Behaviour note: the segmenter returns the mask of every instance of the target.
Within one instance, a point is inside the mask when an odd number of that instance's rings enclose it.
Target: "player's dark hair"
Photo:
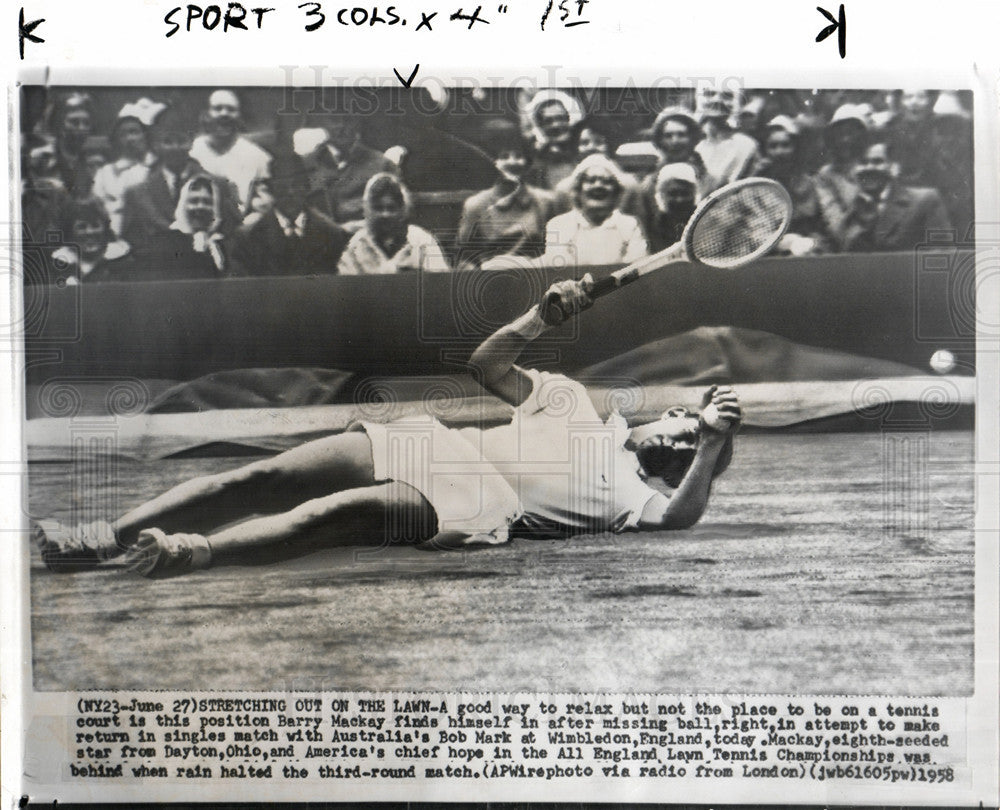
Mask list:
[[[693,462],[696,452],[696,447],[677,448],[669,444],[663,445],[645,445],[637,449],[636,454],[644,472],[651,477],[660,477],[669,487],[677,489]],[[732,434],[729,434],[713,468],[713,479],[725,471],[731,462],[733,453]]]

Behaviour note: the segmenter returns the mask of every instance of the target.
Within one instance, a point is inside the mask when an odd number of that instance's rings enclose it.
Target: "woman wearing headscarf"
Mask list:
[[[608,265],[628,263],[647,255],[647,243],[638,219],[620,211],[619,206],[626,182],[620,169],[606,156],[594,153],[579,163],[573,174],[574,209],[549,220],[546,232],[546,250],[542,260],[544,264]]]
[[[167,232],[151,237],[149,247],[135,254],[143,265],[142,278],[148,280],[164,280],[220,277],[226,273],[228,266],[226,247],[221,229],[222,221],[221,210],[223,193],[219,185],[219,179],[203,172],[188,179],[181,188],[173,222]]]
[[[534,158],[532,171],[528,179],[533,185],[550,190],[555,189],[558,183],[572,173],[578,161],[576,149],[576,132],[583,119],[583,111],[578,102],[566,93],[558,90],[541,90],[533,96],[526,109],[529,133],[533,143]]]
[[[413,270],[429,272],[445,272],[451,269],[435,237],[424,229],[409,222],[411,203],[407,190],[394,174],[380,172],[369,179],[363,194],[364,226],[354,234],[340,258],[338,273],[347,275],[390,274]]]
[[[146,180],[150,166],[155,163],[155,157],[149,149],[148,128],[165,105],[143,98],[136,102],[124,105],[120,111],[111,136],[115,159],[98,169],[94,176],[92,194],[103,202],[108,213],[112,230],[116,237],[121,237],[125,192]]]

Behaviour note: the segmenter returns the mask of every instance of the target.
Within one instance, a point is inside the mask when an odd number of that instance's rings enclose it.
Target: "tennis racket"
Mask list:
[[[779,182],[765,178],[747,178],[724,186],[706,197],[693,212],[678,243],[654,254],[643,258],[595,282],[588,292],[591,298],[596,299],[627,285],[648,274],[675,263],[688,262],[719,269],[737,269],[757,260],[772,250],[785,233],[791,219],[792,203],[789,194]],[[543,318],[549,325],[557,325],[565,320],[565,315],[558,304],[558,296],[551,295],[544,301]]]

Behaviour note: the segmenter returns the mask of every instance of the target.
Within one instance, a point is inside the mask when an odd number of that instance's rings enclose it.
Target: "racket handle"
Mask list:
[[[566,315],[559,303],[559,296],[554,293],[549,293],[543,300],[540,310],[540,314],[544,323],[549,326],[557,326],[563,323],[566,319]]]
[[[590,297],[595,299],[609,294],[622,285],[622,281],[613,274],[604,277],[593,283],[588,291]]]

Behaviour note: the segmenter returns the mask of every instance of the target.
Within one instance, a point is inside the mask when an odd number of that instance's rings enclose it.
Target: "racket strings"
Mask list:
[[[761,182],[743,185],[730,189],[728,193],[722,194],[707,207],[693,226],[688,243],[691,258],[708,265],[718,267],[734,267],[770,250],[784,232],[790,216],[790,207],[787,192],[777,184]]]

